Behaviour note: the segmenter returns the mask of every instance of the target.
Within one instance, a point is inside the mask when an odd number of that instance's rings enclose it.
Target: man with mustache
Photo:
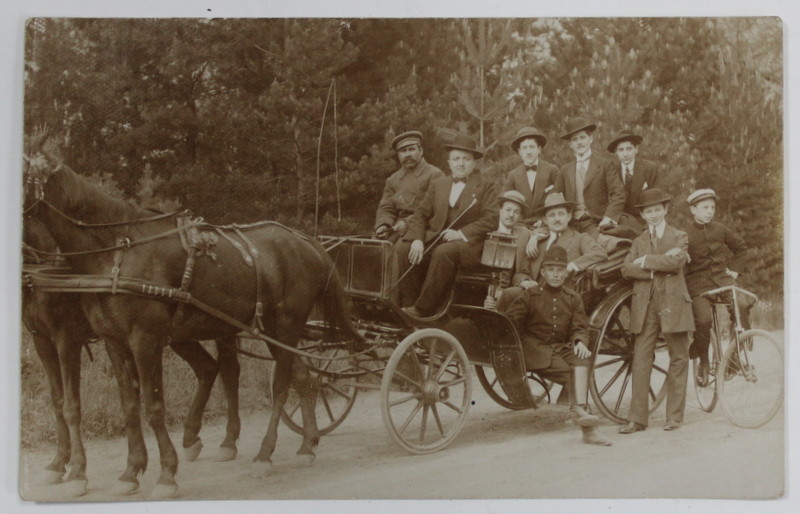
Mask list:
[[[438,168],[426,162],[423,156],[422,133],[415,130],[400,134],[392,140],[392,147],[400,164],[400,168],[387,179],[381,200],[376,213],[375,230],[376,237],[394,242],[403,237],[408,229],[408,219],[424,196],[429,186],[434,179],[444,176],[443,172]]]

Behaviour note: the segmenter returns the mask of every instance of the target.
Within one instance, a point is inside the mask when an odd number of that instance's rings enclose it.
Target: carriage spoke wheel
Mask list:
[[[729,420],[737,426],[748,428],[758,428],[771,420],[782,406],[784,387],[784,370],[782,346],[768,333],[762,330],[752,329],[744,332],[738,337],[739,343],[733,338],[724,354],[717,377],[718,392],[722,409]]]
[[[493,368],[479,365],[474,366],[478,380],[486,393],[498,404],[508,409],[517,410],[529,409],[530,406],[516,404],[510,401],[501,386]],[[552,383],[544,380],[537,375],[527,372],[524,379],[528,387],[532,397],[535,401],[537,405],[551,402],[550,391],[552,387]]]
[[[313,381],[313,386],[315,393],[315,411],[317,425],[320,435],[327,435],[342,423],[354,405],[358,390],[355,384],[363,374],[352,366],[348,359],[336,360],[327,360],[302,357],[308,368]],[[294,389],[290,388],[289,395],[281,415],[282,420],[293,431],[299,434],[303,433],[302,412],[298,395]],[[300,348],[307,352],[317,353],[322,357],[332,358],[347,356],[350,352],[343,348],[325,348],[318,344],[310,345],[301,344]],[[271,376],[274,377],[274,361]]]
[[[720,357],[719,350],[722,346],[716,341],[716,337],[712,330],[709,348],[709,366],[705,381],[700,380],[697,374],[701,359],[697,358],[692,359],[692,378],[694,385],[696,396],[701,409],[706,412],[712,412],[716,406],[718,397],[717,388],[717,372],[720,366]]]
[[[381,386],[381,410],[384,423],[393,440],[406,451],[416,454],[427,454],[446,447],[460,432],[470,405],[472,384],[468,359],[459,342],[450,334],[439,329],[427,328],[412,333],[399,344],[390,357],[383,374]]]
[[[632,368],[634,341],[635,336],[630,331],[630,311],[632,291],[628,292],[614,303],[601,328],[592,348],[592,372],[589,387],[593,400],[598,409],[606,418],[617,423],[624,423],[629,410],[632,393]],[[660,339],[656,344],[654,361],[650,378],[650,385],[648,394],[651,414],[656,410],[666,396],[666,381],[669,359],[665,343]]]

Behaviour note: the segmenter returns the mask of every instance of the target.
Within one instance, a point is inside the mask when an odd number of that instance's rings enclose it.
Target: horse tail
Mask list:
[[[319,305],[325,326],[329,327],[330,333],[339,333],[359,341],[364,341],[363,337],[357,330],[352,321],[349,303],[340,277],[330,256],[322,245],[316,239],[308,239],[320,256],[325,266],[325,284],[319,299]]]

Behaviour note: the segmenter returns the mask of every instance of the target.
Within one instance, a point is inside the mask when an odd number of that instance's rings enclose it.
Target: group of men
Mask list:
[[[699,359],[697,382],[707,381],[711,304],[701,293],[732,282],[739,273],[727,265],[723,246],[740,259],[747,244],[723,225],[712,221],[717,197],[712,189],[698,190],[687,198],[695,222],[688,233],[668,225],[665,219],[672,200],[661,188],[663,181],[654,162],[636,158],[643,136],[622,130],[605,148],[617,158],[616,162],[591,152],[596,125],[582,118],[570,119],[562,139],[567,141],[575,157],[559,167],[540,158],[548,138],[534,127],[522,127],[510,145],[522,163],[508,172],[502,188],[475,172],[477,161],[484,156],[475,139],[461,133],[445,144],[451,174],[447,175],[423,159],[422,133],[413,130],[399,135],[391,142],[401,167],[387,180],[376,218],[376,236],[394,241],[393,272],[398,283],[393,299],[410,318],[433,319],[443,313],[458,272],[479,266],[484,238],[492,232],[513,236],[517,242],[513,276],[496,298],[488,298],[486,306],[504,313],[519,329],[527,368],[563,385],[568,393],[572,418],[582,429],[584,443],[610,445],[594,431],[600,420],[588,412],[587,396],[590,353],[585,310],[580,296],[571,288],[576,273],[607,259],[607,252],[598,241],[608,233],[634,240],[621,270],[624,277],[634,281],[630,331],[636,335],[633,362],[633,388],[628,423],[618,430],[625,435],[646,429],[649,412],[648,393],[656,339],[663,334],[670,356],[666,430],[676,430],[683,423],[691,332],[695,332],[691,355]]]

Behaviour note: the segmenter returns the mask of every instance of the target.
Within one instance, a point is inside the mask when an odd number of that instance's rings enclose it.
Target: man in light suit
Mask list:
[[[609,160],[602,156],[593,154],[591,147],[596,124],[582,118],[575,118],[568,121],[566,132],[561,138],[567,141],[576,158],[561,166],[555,190],[563,193],[566,199],[576,204],[573,216],[574,225],[581,232],[586,232],[596,239],[600,228],[617,224],[624,208],[625,197],[621,179]]]
[[[691,299],[685,282],[683,268],[687,261],[688,237],[686,233],[666,224],[665,217],[668,211],[670,197],[657,187],[643,192],[637,206],[649,228],[635,239],[622,267],[623,277],[634,280],[629,332],[636,334],[632,367],[633,376],[632,395],[627,424],[619,429],[620,434],[628,434],[644,430],[648,425],[650,377],[654,360],[655,345],[660,332],[664,335],[670,359],[667,376],[666,431],[680,429],[684,415],[688,374],[689,346],[688,333],[694,330]]]
[[[397,272],[401,278],[399,284],[400,305],[409,316],[420,318],[436,315],[443,306],[452,289],[458,270],[477,267],[480,263],[482,243],[488,232],[496,228],[498,223],[497,190],[495,183],[483,178],[479,172],[475,172],[476,160],[484,157],[475,139],[466,135],[460,134],[444,147],[449,150],[448,162],[452,172],[451,176],[442,177],[433,181],[423,200],[409,220],[409,229],[403,241],[395,246],[395,259]]]
[[[638,149],[644,137],[627,130],[621,130],[607,146],[608,151],[616,155],[619,161],[617,171],[622,181],[625,194],[625,203],[623,212],[620,218],[619,224],[629,228],[634,231],[636,236],[646,228],[646,224],[641,218],[638,211],[634,206],[638,204],[642,193],[648,189],[657,188],[663,188],[662,183],[663,182],[656,163],[645,159],[637,158]]]
[[[529,228],[541,218],[534,214],[544,203],[545,196],[554,189],[559,167],[540,158],[540,153],[547,143],[547,139],[538,129],[531,127],[521,127],[511,145],[512,150],[519,154],[522,163],[510,171],[504,183],[503,191],[518,191],[524,196],[528,209],[523,214],[523,221]]]

